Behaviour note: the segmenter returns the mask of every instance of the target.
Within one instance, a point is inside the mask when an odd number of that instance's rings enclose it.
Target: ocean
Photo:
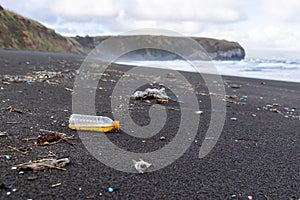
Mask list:
[[[264,79],[284,81],[293,82],[300,82],[300,60],[291,60],[257,59],[253,59],[249,58],[244,60],[238,61],[195,61],[187,62],[183,60],[154,61],[142,61],[136,60],[116,61],[120,64],[147,67],[163,68],[168,69],[180,71],[184,71],[205,73],[225,75],[243,77]]]

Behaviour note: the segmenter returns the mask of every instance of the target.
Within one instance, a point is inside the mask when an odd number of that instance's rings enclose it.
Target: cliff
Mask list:
[[[76,37],[65,37],[57,33],[52,29],[50,29],[38,22],[21,16],[13,12],[6,10],[0,5],[0,49],[32,50],[37,51],[60,52],[74,53],[87,54],[100,43],[111,36],[83,37],[78,36]],[[240,60],[245,58],[245,51],[238,43],[224,40],[220,40],[208,38],[193,37],[207,52],[211,59],[216,60]],[[150,60],[159,60],[180,59],[180,56],[169,52],[156,49],[140,49],[127,54],[127,58],[141,60],[145,59]],[[137,37],[137,39],[143,38],[150,42],[159,42],[162,47],[166,44],[170,44],[170,41],[174,49],[179,49],[186,46],[184,37],[157,36],[158,35],[142,35],[140,36],[116,36],[117,38],[130,39],[133,37]]]
[[[197,37],[191,37],[203,47],[210,58],[214,60],[241,60],[245,58],[245,51],[242,46],[235,42],[225,40],[221,40],[209,38]],[[151,60],[159,60],[180,59],[180,56],[169,52],[157,49],[140,49],[133,52],[128,53],[124,58],[128,58],[140,60],[144,59]],[[117,38],[128,41],[134,37],[139,41],[142,37],[149,42],[154,41],[158,41],[163,48],[165,43],[166,44],[171,42],[175,49],[185,47],[186,38],[184,37],[163,36],[145,35],[138,35],[134,36],[114,36]],[[83,37],[78,36],[73,38],[83,46],[87,48],[93,49],[99,44],[111,36]]]

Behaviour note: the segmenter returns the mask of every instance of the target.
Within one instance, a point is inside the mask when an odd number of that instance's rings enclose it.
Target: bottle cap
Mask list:
[[[120,126],[119,121],[114,121],[114,128],[115,130],[119,130],[120,128]]]

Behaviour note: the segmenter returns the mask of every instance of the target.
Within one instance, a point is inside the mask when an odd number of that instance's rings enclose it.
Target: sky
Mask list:
[[[66,36],[79,36],[114,35],[122,34],[129,31],[146,28],[154,28],[165,29],[177,32],[185,36],[191,36],[208,37],[229,40],[239,42],[246,50],[247,57],[252,58],[281,58],[300,59],[300,0],[21,0],[0,0],[0,4],[6,9],[13,11],[24,16],[38,21],[59,33]]]

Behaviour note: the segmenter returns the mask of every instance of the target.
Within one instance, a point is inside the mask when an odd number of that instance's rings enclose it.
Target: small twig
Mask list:
[[[6,124],[24,124],[24,122],[19,122],[13,121],[15,122],[6,122]]]
[[[44,170],[46,168],[44,167],[52,168],[65,171],[67,169],[63,168],[63,167],[71,161],[67,158],[63,158],[59,159],[43,159],[29,162],[25,163],[18,164],[13,166],[18,167],[22,169],[30,169],[34,171]]]
[[[40,129],[38,130],[42,132],[53,133],[57,133],[63,135],[67,135],[65,133],[61,133],[56,131],[53,131],[44,129]]]
[[[42,156],[39,155],[38,157],[42,159],[48,158],[51,157],[56,157],[56,154],[54,153],[49,153],[48,155]]]
[[[70,138],[74,137],[72,136],[74,135],[67,137],[65,133],[61,133],[56,131],[53,131],[42,129],[39,130],[42,131],[53,134],[53,138],[54,137],[57,139],[63,140],[65,142],[71,145],[74,145],[74,143],[73,143],[68,139]]]
[[[59,183],[53,184],[51,186],[52,188],[57,187],[61,185],[60,181]]]
[[[32,140],[36,140],[38,138],[36,137],[34,138],[26,138],[21,140],[21,141],[26,142]]]
[[[64,171],[67,170],[65,168],[57,167],[52,165],[46,164],[41,163],[40,165],[39,163],[39,165],[47,167],[56,169]]]
[[[46,142],[39,144],[32,144],[29,146],[44,146],[53,145],[58,143],[62,141],[62,139],[58,139],[60,140],[54,142],[48,143],[50,142]]]
[[[21,154],[26,154],[27,152],[28,151],[23,151],[15,147],[9,146],[7,147],[18,152],[23,153]]]

